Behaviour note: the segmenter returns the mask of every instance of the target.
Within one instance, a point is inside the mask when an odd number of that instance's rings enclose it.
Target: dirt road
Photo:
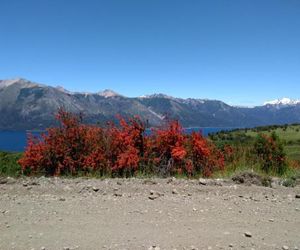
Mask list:
[[[197,180],[151,179],[68,179],[51,178],[21,179],[16,180],[8,178],[0,180],[0,249],[85,249],[218,249],[300,249],[300,198],[297,198],[300,193],[300,187],[290,188],[279,186],[273,188],[254,186],[238,185],[230,181],[201,183]]]

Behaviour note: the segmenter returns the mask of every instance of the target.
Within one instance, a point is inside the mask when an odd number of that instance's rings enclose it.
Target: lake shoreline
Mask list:
[[[27,135],[31,133],[38,136],[42,133],[47,132],[44,130],[26,130],[24,131],[0,131],[0,151],[17,152],[22,152],[25,150],[27,139]],[[208,136],[208,134],[215,133],[222,131],[227,131],[235,129],[237,129],[233,127],[192,127],[188,128],[183,128],[188,132],[186,133],[190,133],[194,131],[198,132],[201,131],[204,136]]]

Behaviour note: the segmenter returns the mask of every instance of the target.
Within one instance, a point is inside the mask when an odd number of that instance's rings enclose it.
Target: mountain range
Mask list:
[[[132,98],[123,96],[111,90],[106,90],[96,93],[71,92],[61,87],[53,87],[37,83],[21,78],[9,80],[0,80],[0,130],[23,130],[42,129],[56,124],[54,119],[54,115],[60,106],[68,111],[76,113],[82,113],[86,123],[103,123],[109,120],[115,120],[116,114],[119,114],[125,117],[129,117],[133,115],[138,115],[147,122],[149,126],[158,126],[164,121],[167,116],[170,119],[178,119],[184,127],[249,127],[276,124],[300,123],[300,101],[292,100],[285,98],[280,100],[270,101],[261,106],[249,107],[240,107],[232,106],[218,100],[196,99],[189,98],[187,99],[177,98],[161,94],[156,94]]]

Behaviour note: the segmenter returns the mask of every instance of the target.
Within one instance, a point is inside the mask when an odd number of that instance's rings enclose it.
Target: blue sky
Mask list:
[[[93,92],[109,88],[129,97],[160,92],[179,97],[219,99],[231,104],[244,105],[256,105],[272,99],[284,97],[300,98],[300,0],[206,0],[105,0],[0,0],[0,79],[21,77],[55,86],[60,85],[72,91],[89,91]]]

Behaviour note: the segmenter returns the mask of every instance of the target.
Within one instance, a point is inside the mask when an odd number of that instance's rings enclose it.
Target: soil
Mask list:
[[[5,178],[0,180],[0,249],[102,249],[241,249],[300,249],[300,187],[289,188],[278,185],[271,187],[266,187],[254,185],[237,184],[230,180],[189,180],[169,178],[165,179],[81,179],[43,178],[23,178],[19,179]]]

